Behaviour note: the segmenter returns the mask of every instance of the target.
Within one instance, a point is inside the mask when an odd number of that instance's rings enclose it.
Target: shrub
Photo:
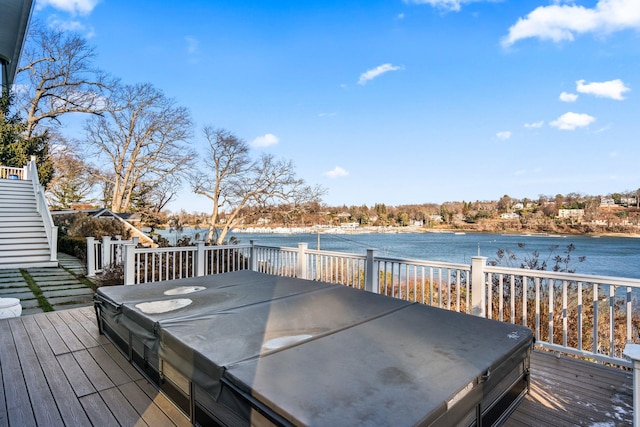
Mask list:
[[[73,237],[89,237],[91,236],[97,239],[100,239],[104,236],[113,236],[120,235],[125,241],[128,237],[128,232],[120,221],[103,218],[95,218],[81,215],[77,215],[70,224],[67,230],[67,235]]]
[[[87,258],[87,246],[86,239],[82,237],[78,237],[60,236],[58,240],[58,251],[75,257],[85,262]]]

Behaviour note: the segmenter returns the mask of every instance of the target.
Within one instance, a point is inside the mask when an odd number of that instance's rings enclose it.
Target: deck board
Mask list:
[[[0,321],[0,427],[12,425],[119,426],[190,426],[188,418],[137,371],[107,338],[99,334],[94,311],[91,306],[60,312],[43,313]],[[533,351],[531,363],[531,391],[504,425],[511,427],[544,426],[604,425],[608,426],[631,425],[633,419],[632,372],[565,357],[556,357],[552,353]]]
[[[26,384],[23,376],[18,355],[9,323],[9,321],[0,321],[0,366],[2,370],[3,382],[3,386],[5,397],[7,420],[11,425],[28,426],[36,424],[30,402]]]
[[[36,419],[41,424],[54,427],[63,425],[62,419],[59,413],[50,388],[49,388],[43,372],[42,367],[37,358],[32,344],[21,319],[11,319],[9,323],[19,357],[24,379],[29,396],[31,400],[39,403],[31,406]]]
[[[508,421],[507,426],[531,425],[536,426],[572,426],[581,425],[586,426],[601,425],[606,426],[633,425],[633,376],[631,371],[601,365],[571,358],[567,356],[558,357],[550,352],[533,351],[531,363],[531,391]]]

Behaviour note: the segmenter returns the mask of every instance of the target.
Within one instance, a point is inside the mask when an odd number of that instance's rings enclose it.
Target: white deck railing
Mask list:
[[[9,179],[22,180],[26,180],[27,172],[27,168],[26,166],[22,168],[4,166],[0,165],[0,179]]]
[[[207,246],[202,243],[189,247],[147,249],[124,243],[125,284],[146,283],[249,269],[265,273],[340,284],[423,304],[527,326],[534,331],[537,347],[579,356],[596,361],[631,367],[631,362],[622,355],[626,343],[640,343],[639,329],[640,323],[638,297],[640,293],[640,280],[487,266],[486,257],[472,257],[472,265],[419,260],[379,257],[371,249],[364,255],[312,250],[303,242],[296,248],[262,246],[252,243],[245,245]]]
[[[103,236],[102,240],[97,240],[93,237],[87,237],[87,277],[93,277],[97,274],[102,273],[111,266],[123,263],[124,249],[124,245],[130,244],[136,247],[139,243],[139,237],[134,237],[128,241],[121,240],[121,236]]]

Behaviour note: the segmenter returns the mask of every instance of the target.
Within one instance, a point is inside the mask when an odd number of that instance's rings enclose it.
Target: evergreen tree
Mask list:
[[[9,92],[4,92],[0,101],[0,164],[12,167],[22,167],[26,165],[32,156],[36,157],[39,178],[41,185],[46,186],[52,178],[53,172],[53,168],[51,160],[49,156],[49,136],[47,131],[40,135],[27,138],[23,137],[26,126],[18,114],[11,113],[10,109],[12,101],[12,96]]]

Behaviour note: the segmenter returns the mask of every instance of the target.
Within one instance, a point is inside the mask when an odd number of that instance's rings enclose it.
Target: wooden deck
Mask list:
[[[99,335],[93,307],[45,313],[0,321],[0,426],[133,426],[190,426],[188,419],[146,380],[105,337]],[[507,422],[506,426],[561,426],[565,425],[606,426],[631,425],[633,420],[632,399],[632,376],[630,372],[535,351],[532,358],[531,392]]]

